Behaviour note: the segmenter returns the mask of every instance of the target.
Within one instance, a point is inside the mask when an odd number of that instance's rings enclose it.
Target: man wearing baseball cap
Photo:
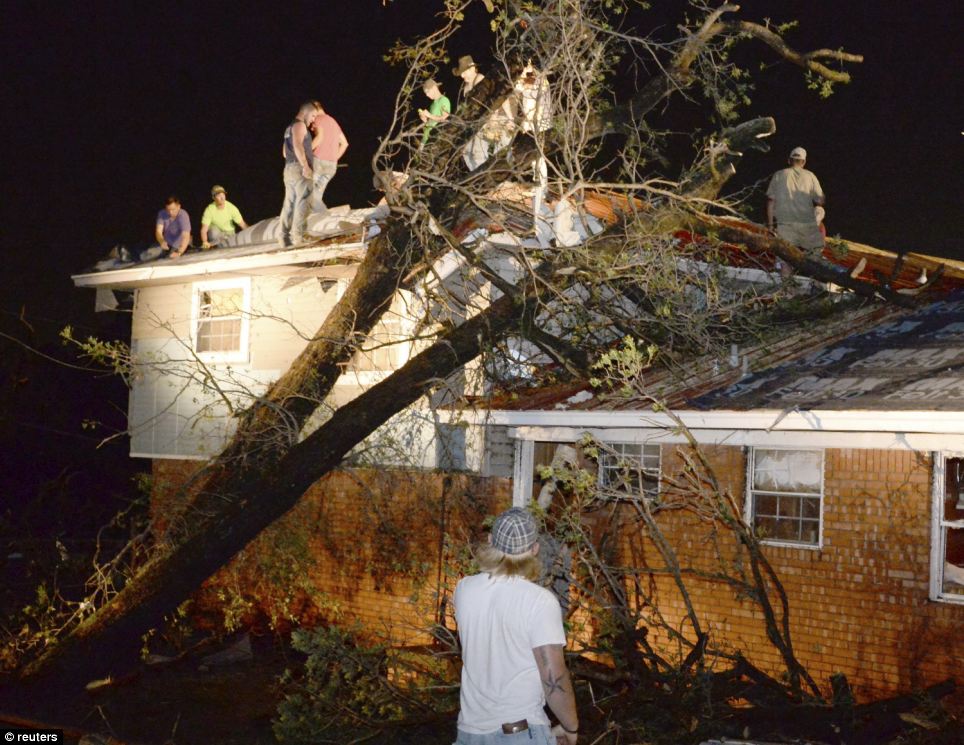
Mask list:
[[[823,206],[825,202],[823,191],[816,176],[804,168],[808,153],[801,147],[794,147],[788,159],[789,167],[776,172],[771,178],[767,191],[766,215],[768,228],[775,231],[780,238],[802,249],[809,259],[819,259],[824,245],[824,239],[817,222],[814,211],[816,206]],[[780,270],[786,278],[790,274],[790,267],[783,263]]]
[[[538,525],[529,511],[515,506],[497,516],[487,543],[478,546],[475,557],[482,572],[461,579],[454,594],[455,615],[462,648],[463,661],[457,745],[486,745],[517,740],[540,745],[576,745],[578,721],[574,692],[563,654],[566,641],[560,606],[553,594],[533,582],[542,573]],[[552,728],[543,708],[547,704],[560,722]]]
[[[227,245],[228,238],[238,230],[248,227],[237,207],[226,199],[226,191],[223,186],[215,185],[211,191],[212,203],[207,206],[202,216],[200,236],[203,249]]]

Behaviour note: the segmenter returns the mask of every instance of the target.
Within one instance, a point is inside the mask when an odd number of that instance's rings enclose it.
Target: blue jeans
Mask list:
[[[327,209],[326,205],[323,200],[324,193],[327,186],[330,181],[336,173],[337,163],[332,161],[325,161],[315,158],[313,165],[313,178],[311,198],[311,208],[313,212],[319,212]]]
[[[550,727],[543,725],[530,725],[527,730],[512,734],[505,734],[500,730],[483,734],[471,734],[458,730],[457,739],[455,745],[556,745],[556,739],[552,736]]]
[[[311,180],[304,177],[301,165],[297,163],[285,165],[283,175],[285,190],[284,202],[281,213],[281,237],[285,246],[302,243],[309,207],[309,199],[311,191]]]

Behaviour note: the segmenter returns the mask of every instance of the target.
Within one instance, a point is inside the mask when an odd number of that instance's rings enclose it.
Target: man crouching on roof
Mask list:
[[[164,209],[159,211],[156,219],[155,230],[155,238],[162,250],[169,253],[169,258],[176,258],[183,254],[189,246],[191,241],[191,225],[188,213],[182,207],[178,197],[172,195],[166,200]]]
[[[248,227],[237,207],[226,199],[226,191],[223,186],[215,185],[211,191],[212,202],[206,208],[202,216],[200,235],[203,249],[226,246],[230,238],[239,229],[244,229]]]
[[[551,592],[532,582],[541,575],[537,521],[523,508],[513,506],[495,519],[488,542],[477,547],[476,558],[482,572],[462,579],[457,585],[453,599],[463,659],[457,745],[488,745],[497,743],[524,742],[542,745],[576,745],[579,727],[574,692],[563,654],[566,642],[560,605]],[[547,704],[560,722],[551,728],[543,707]]]

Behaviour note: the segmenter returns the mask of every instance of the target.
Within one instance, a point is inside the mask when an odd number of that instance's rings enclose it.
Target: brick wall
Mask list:
[[[781,579],[789,598],[792,639],[797,657],[827,692],[829,675],[836,672],[845,673],[861,699],[918,688],[959,674],[964,654],[964,606],[928,601],[931,502],[930,489],[931,464],[929,455],[901,452],[850,449],[825,451],[824,546],[819,550],[766,545],[764,552]],[[773,673],[782,669],[778,651],[767,641],[759,607],[718,583],[690,580],[686,583],[705,630],[739,648],[752,650],[751,661]],[[694,568],[711,569],[717,566],[713,556],[710,526],[686,513],[676,512],[658,518],[678,551]],[[743,507],[746,459],[742,448],[720,447],[705,449],[715,474]],[[684,618],[681,596],[665,576],[654,581],[661,611],[673,622]],[[629,536],[624,544],[638,566],[652,560],[652,546],[637,536]],[[675,461],[671,449],[663,447],[664,465]]]
[[[826,450],[825,459],[824,545],[820,550],[769,546],[764,549],[790,596],[792,639],[798,658],[826,690],[830,673],[844,672],[861,699],[918,688],[958,674],[964,655],[964,606],[933,603],[927,599],[930,537],[930,458],[919,454],[868,450]],[[253,598],[248,621],[281,610],[304,620],[359,622],[373,635],[389,634],[410,644],[425,640],[417,632],[438,610],[438,594],[457,580],[452,547],[442,546],[443,570],[439,569],[443,506],[446,531],[464,539],[480,537],[481,520],[510,504],[511,484],[505,479],[391,471],[357,470],[333,473],[317,483],[290,513],[262,535],[227,568],[207,582],[197,598],[200,609],[222,609],[232,589]],[[690,579],[687,586],[703,624],[715,638],[745,651],[753,663],[777,675],[782,668],[779,653],[768,643],[758,607],[719,583]],[[714,567],[710,526],[684,512],[670,512],[658,518],[681,556],[694,568]],[[721,484],[742,504],[746,462],[742,448],[718,447],[704,450]],[[197,462],[155,461],[154,509],[160,517],[173,511],[173,487],[189,478]],[[650,583],[663,614],[674,624],[684,617],[681,596],[667,577],[652,577]],[[623,545],[631,562],[640,568],[660,564],[652,548],[635,529],[627,531]],[[664,447],[664,474],[674,460],[672,449]]]
[[[228,566],[206,582],[194,598],[199,622],[213,622],[224,613],[246,624],[278,623],[283,628],[288,621],[358,623],[371,635],[405,643],[425,642],[424,628],[438,614],[440,598],[449,597],[456,578],[451,568],[457,563],[452,546],[439,545],[443,532],[456,537],[459,545],[482,537],[482,520],[511,504],[511,484],[508,480],[426,472],[381,471],[362,469],[333,472],[316,483],[292,510],[243,550]],[[156,460],[153,467],[154,485],[152,504],[156,523],[163,531],[168,515],[177,512],[176,491],[201,466],[195,461]],[[439,556],[443,556],[443,568],[439,571]]]

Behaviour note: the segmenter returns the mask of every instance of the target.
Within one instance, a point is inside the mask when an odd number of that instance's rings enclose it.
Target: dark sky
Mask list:
[[[346,164],[328,189],[329,202],[361,205],[370,201],[370,160],[377,137],[387,123],[400,74],[380,59],[392,40],[427,30],[436,3],[420,0],[323,0],[306,4],[259,4],[255,11],[228,4],[15,4],[5,10],[2,55],[4,101],[2,231],[4,312],[16,312],[24,303],[40,315],[72,315],[76,295],[66,277],[92,263],[116,242],[134,243],[151,239],[154,217],[168,193],[178,193],[197,226],[212,183],[222,183],[250,222],[278,213],[282,195],[279,149],[282,131],[303,99],[317,97],[341,123],[351,143]],[[960,3],[949,1],[850,0],[838,2],[751,0],[743,3],[742,18],[801,21],[789,40],[800,47],[841,47],[867,55],[865,64],[853,66],[854,82],[825,101],[807,91],[800,69],[779,61],[760,45],[749,45],[757,62],[765,62],[749,114],[772,114],[779,124],[771,155],[746,159],[737,183],[750,184],[782,166],[791,147],[803,144],[827,194],[829,232],[889,249],[964,256],[959,235],[961,188]],[[480,2],[469,12],[476,31],[463,34],[450,51],[453,58],[465,52],[486,59],[485,12]],[[684,3],[665,1],[643,18],[672,30]],[[441,78],[454,94],[456,81],[446,69]]]

